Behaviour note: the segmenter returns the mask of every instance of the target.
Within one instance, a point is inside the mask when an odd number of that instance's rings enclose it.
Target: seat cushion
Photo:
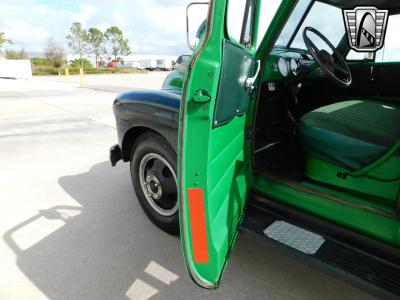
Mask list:
[[[400,140],[400,106],[376,101],[366,100],[352,100],[337,103],[327,106],[322,107],[303,116],[299,123],[299,133],[306,153],[328,162],[354,170],[359,169],[369,164],[384,154],[391,147]]]

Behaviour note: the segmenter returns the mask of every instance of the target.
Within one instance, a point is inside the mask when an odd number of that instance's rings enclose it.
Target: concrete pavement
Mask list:
[[[84,85],[88,88],[101,91],[117,92],[120,93],[134,88],[137,89],[151,89],[155,87],[161,87],[165,78],[169,72],[155,71],[142,74],[120,74],[84,75]],[[46,76],[33,78],[34,80],[67,83],[71,86],[79,86],[80,82],[80,77],[77,75],[70,75],[68,79],[64,76]]]
[[[120,163],[111,169],[108,159],[108,149],[117,139],[111,105],[117,93],[137,85],[158,88],[165,74],[155,74],[144,77],[130,76],[93,77],[92,88],[79,89],[76,81],[64,82],[58,78],[35,78],[31,81],[0,80],[0,292],[0,299],[325,299],[373,299],[369,295],[346,283],[302,263],[273,247],[240,233],[220,289],[213,291],[204,290],[193,284],[184,267],[179,238],[168,235],[156,228],[147,218],[136,200],[130,180],[129,165]],[[107,83],[107,89],[101,89],[101,82]]]

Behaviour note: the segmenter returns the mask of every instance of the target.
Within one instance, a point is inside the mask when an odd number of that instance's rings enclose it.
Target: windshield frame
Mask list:
[[[310,12],[316,1],[317,0],[311,0],[303,14],[303,15],[300,20],[296,26],[294,31],[293,31],[292,35],[288,41],[287,45],[286,43],[286,48],[290,49],[293,42],[297,35],[305,20]],[[299,3],[298,1],[297,6]]]
[[[312,9],[318,1],[318,3],[323,3],[327,4],[325,1],[321,0],[310,0],[310,2],[304,11],[304,12],[295,28],[292,33],[290,37],[286,43],[286,45],[284,44],[279,45],[275,44],[273,48],[284,48],[296,51],[303,52],[308,52],[308,49],[293,47],[292,46],[299,32],[310,13]],[[346,31],[340,40],[341,41],[344,35],[345,37],[346,33]],[[330,4],[334,7],[336,7],[340,8],[340,7]],[[299,0],[296,5],[299,5],[300,0]],[[284,27],[283,28],[285,27],[287,23],[286,23]],[[341,44],[339,43],[338,47]]]

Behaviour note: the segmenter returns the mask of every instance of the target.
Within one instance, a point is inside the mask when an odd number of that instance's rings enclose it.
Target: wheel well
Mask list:
[[[128,130],[125,134],[122,144],[122,158],[124,162],[130,161],[130,157],[132,150],[133,146],[138,138],[143,134],[147,132],[152,132],[155,134],[162,136],[162,135],[155,131],[147,127],[137,126],[139,127],[134,127]]]

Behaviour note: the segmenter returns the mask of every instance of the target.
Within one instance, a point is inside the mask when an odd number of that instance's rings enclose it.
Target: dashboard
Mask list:
[[[266,63],[267,64],[265,73],[264,74],[264,80],[269,81],[279,81],[295,77],[299,75],[299,71],[302,67],[311,68],[315,63],[311,55],[307,54],[306,51],[296,50],[284,48],[274,48],[271,53]],[[319,67],[306,75],[304,79],[311,78],[320,78],[325,77],[324,73]]]

